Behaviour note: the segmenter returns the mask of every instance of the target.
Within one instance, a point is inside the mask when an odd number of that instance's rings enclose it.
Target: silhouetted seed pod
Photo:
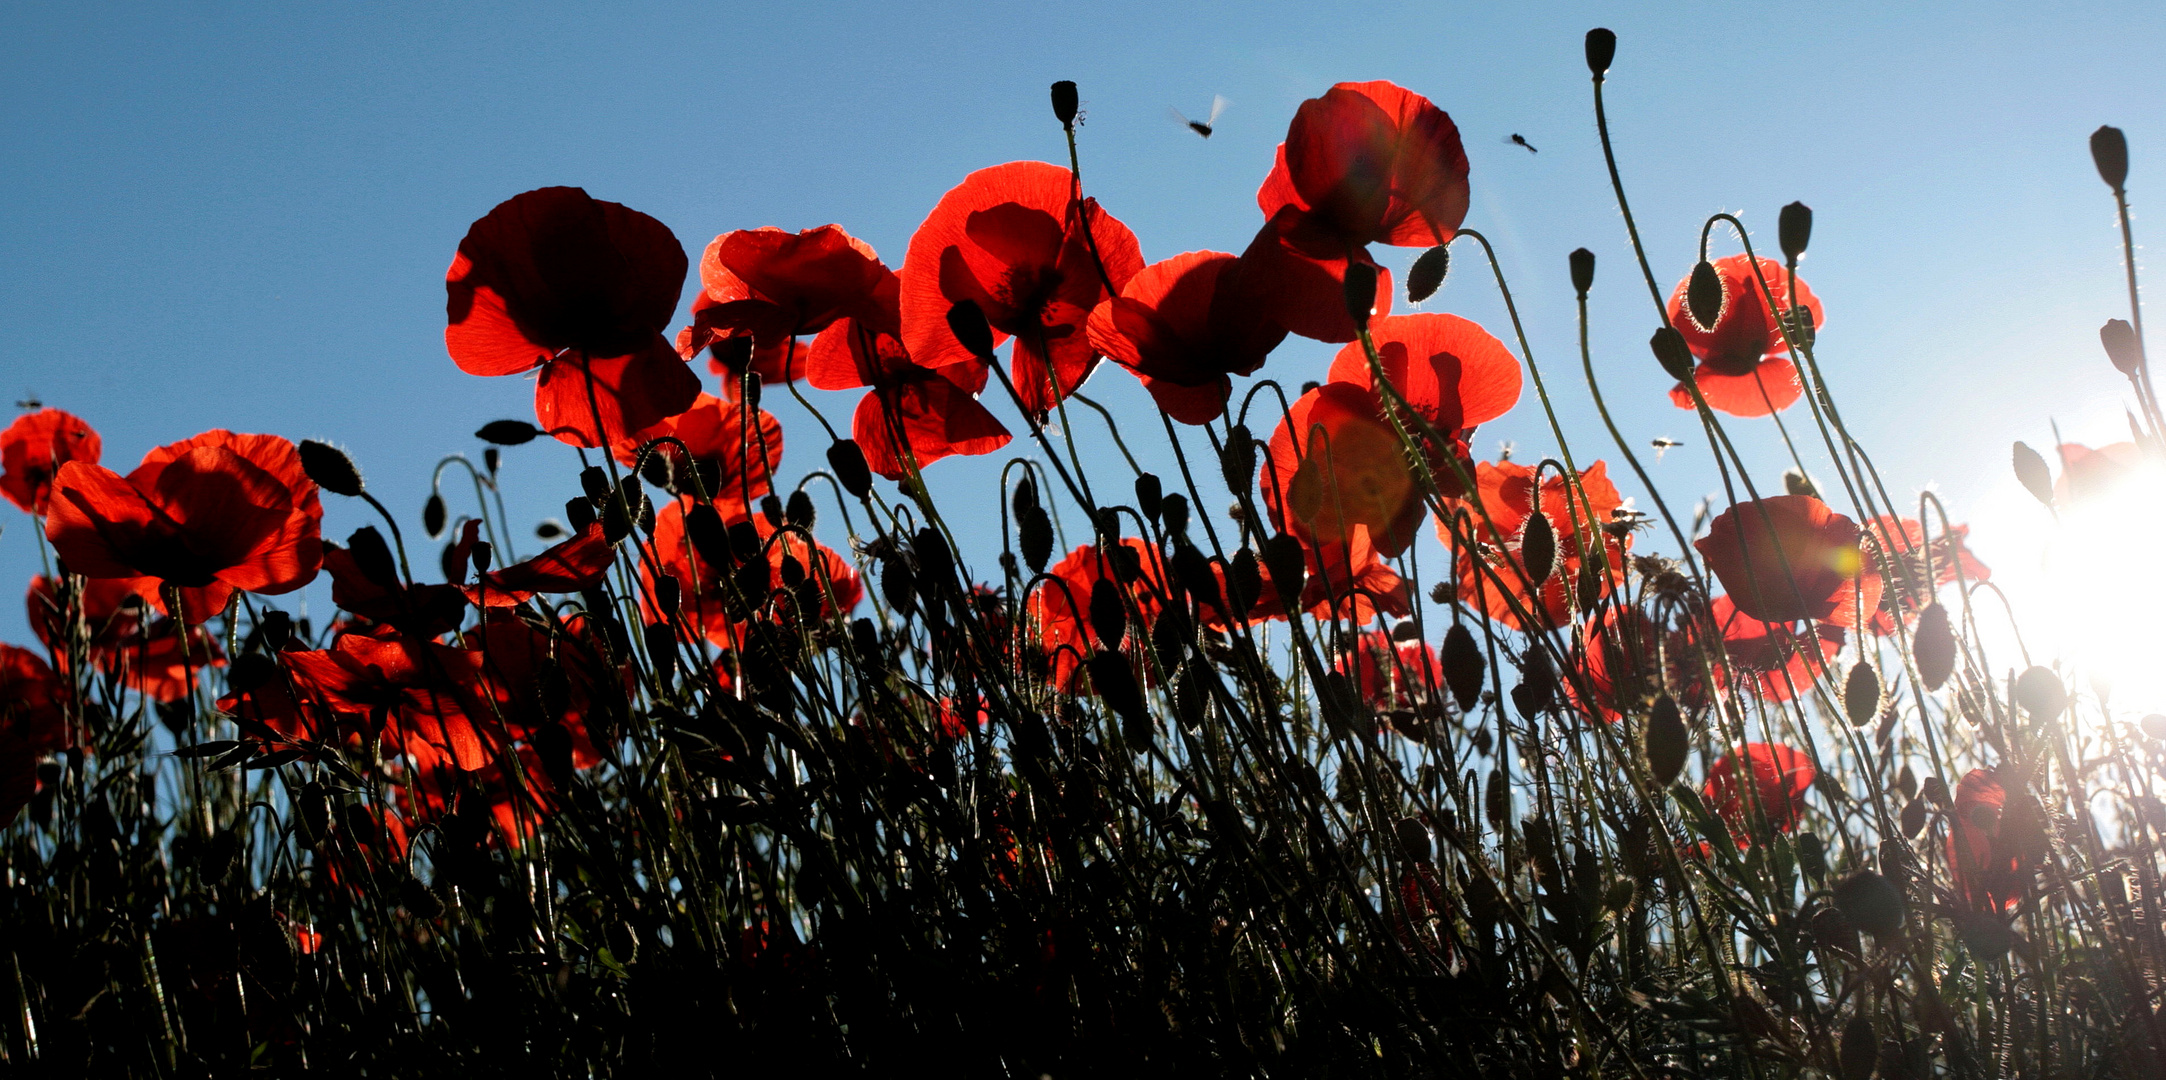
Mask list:
[[[1093,686],[1097,694],[1123,721],[1123,731],[1133,746],[1139,748],[1149,743],[1152,731],[1151,720],[1144,698],[1124,655],[1117,652],[1102,650],[1094,654],[1087,663]]]
[[[582,532],[597,519],[592,499],[582,496],[568,500],[565,506],[565,516],[568,527],[574,533]]]
[[[1813,219],[1812,209],[1801,202],[1795,201],[1784,206],[1779,212],[1778,225],[1779,245],[1789,265],[1794,265],[1807,249],[1811,234]]]
[[[1878,1061],[1879,1041],[1869,1019],[1863,1016],[1855,1016],[1845,1025],[1839,1049],[1839,1080],[1870,1080]]]
[[[1485,814],[1492,826],[1502,830],[1510,820],[1511,794],[1506,778],[1501,769],[1491,772],[1485,793]]]
[[[680,607],[681,599],[681,587],[676,577],[672,574],[663,573],[656,576],[653,587],[657,609],[667,616],[674,616]]]
[[[1409,857],[1419,862],[1430,862],[1433,857],[1433,844],[1427,828],[1418,820],[1412,817],[1401,817],[1394,824],[1394,831],[1399,844],[1407,853]]]
[[[516,446],[532,441],[542,433],[532,424],[517,420],[499,420],[488,423],[475,432],[475,437],[489,443],[501,446]]]
[[[1545,514],[1535,513],[1529,515],[1523,531],[1521,550],[1522,563],[1529,579],[1536,587],[1547,581],[1553,569],[1556,549],[1554,532]]]
[[[1116,580],[1124,584],[1134,584],[1142,579],[1142,554],[1133,548],[1125,545],[1108,550],[1107,556]]]
[[[1376,306],[1378,276],[1377,269],[1373,264],[1350,261],[1347,265],[1342,282],[1343,292],[1347,313],[1358,329],[1366,329]]]
[[[1914,840],[1923,832],[1928,820],[1928,810],[1921,800],[1914,799],[1907,802],[1901,813],[1899,823],[1904,836]]]
[[[1907,800],[1915,797],[1919,791],[1916,776],[1910,765],[1906,763],[1900,771],[1894,785],[1894,790]]]
[[[1592,75],[1598,79],[1603,77],[1613,62],[1617,43],[1615,33],[1605,28],[1597,28],[1589,31],[1585,38],[1585,54],[1587,64]]]
[[[1879,938],[1899,932],[1904,922],[1905,902],[1896,884],[1878,872],[1867,869],[1858,871],[1841,880],[1832,891],[1837,909],[1855,926]]]
[[[398,589],[401,584],[394,556],[381,535],[371,526],[365,526],[350,534],[347,541],[349,553],[365,578],[386,589]]]
[[[747,604],[756,607],[763,603],[769,595],[772,587],[772,570],[763,559],[747,563],[738,567],[733,576],[737,589]]]
[[[2052,670],[2041,666],[2032,666],[2017,677],[2014,693],[2017,702],[2035,720],[2044,721],[2056,718],[2066,709],[2068,699],[2062,683]]]
[[[993,357],[994,341],[991,328],[981,307],[973,300],[966,299],[958,302],[949,309],[946,318],[951,331],[959,343],[975,357],[990,361]]]
[[[912,549],[915,555],[918,569],[928,588],[951,587],[955,580],[955,568],[952,554],[942,534],[936,528],[926,527],[917,532]]]
[[[1222,475],[1230,491],[1238,497],[1248,494],[1253,486],[1256,468],[1256,453],[1252,436],[1244,424],[1236,424],[1229,430],[1226,443],[1221,456]]]
[[[2117,195],[2123,192],[2128,172],[2128,154],[2125,136],[2120,129],[2110,126],[2102,126],[2090,136],[2090,147],[2094,162],[2101,177]]]
[[[1282,606],[1291,615],[1301,607],[1299,600],[1305,583],[1306,557],[1299,540],[1290,534],[1281,533],[1264,540],[1261,555],[1264,568],[1269,573]]]
[[[1176,493],[1165,497],[1161,500],[1159,512],[1165,532],[1172,536],[1178,537],[1186,534],[1190,516],[1190,508],[1187,498]]]
[[[1218,584],[1217,568],[1194,545],[1181,542],[1176,544],[1171,560],[1171,569],[1176,583],[1198,602],[1223,611],[1224,603]]]
[[[1847,718],[1853,726],[1862,727],[1871,722],[1878,711],[1881,687],[1877,673],[1867,662],[1861,661],[1853,666],[1846,680],[1844,694],[1844,707]]]
[[[1937,601],[1928,605],[1922,610],[1912,639],[1913,655],[1922,682],[1928,690],[1938,690],[1953,672],[1956,656],[1956,644],[1947,610]]]
[[[641,532],[650,537],[655,533],[657,524],[653,501],[641,492],[636,505],[636,522]]]
[[[2050,471],[2044,459],[2034,450],[2021,441],[2013,443],[2012,453],[2014,469],[2018,479],[2037,500],[2050,507],[2054,501],[2053,483]]]
[[[1236,553],[1228,569],[1228,601],[1235,613],[1244,616],[1252,609],[1262,594],[1262,568],[1254,549],[1245,547]]]
[[[619,542],[631,534],[638,504],[636,497],[629,508],[616,498],[612,497],[604,501],[600,514],[605,539],[612,544]]]
[[[785,518],[788,523],[809,530],[815,525],[817,512],[811,496],[803,488],[792,492],[787,502],[785,512]]]
[[[1101,648],[1108,650],[1118,650],[1123,642],[1127,628],[1127,621],[1118,586],[1108,579],[1100,577],[1092,586],[1088,602],[1089,624]]]
[[[1655,332],[1650,341],[1650,345],[1663,371],[1681,382],[1690,381],[1693,368],[1693,359],[1689,348],[1682,335],[1673,328],[1665,326]]]
[[[557,791],[562,793],[570,791],[573,777],[573,740],[568,731],[560,724],[554,722],[537,727],[533,737],[533,742],[546,774]]]
[[[1558,688],[1557,676],[1546,649],[1536,647],[1528,649],[1523,655],[1521,662],[1521,686],[1525,688],[1534,709],[1539,710],[1549,709],[1555,702]]]
[[[588,466],[581,471],[580,478],[581,489],[588,498],[598,503],[608,498],[612,491],[612,486],[604,469],[599,466]]]
[[[493,558],[493,547],[487,541],[478,541],[472,546],[469,556],[470,563],[477,573],[487,573]]]
[[[883,598],[899,613],[907,616],[915,610],[915,577],[907,561],[899,554],[891,552],[881,558],[880,588]]]
[[[881,644],[876,626],[870,618],[861,618],[854,621],[851,628],[852,644],[860,664],[868,675],[877,676],[885,672],[887,656]]]
[[[256,629],[260,635],[262,646],[267,652],[277,652],[282,650],[291,638],[294,622],[286,612],[279,610],[271,610],[264,613],[259,619]]]
[[[743,562],[755,559],[761,555],[762,545],[757,529],[750,521],[739,521],[728,525],[727,532],[730,548],[736,561]]]
[[[794,590],[805,583],[809,578],[804,564],[793,555],[784,554],[778,572],[783,587]]]
[[[640,461],[638,472],[650,485],[667,490],[675,490],[676,485],[671,455],[658,448],[653,452],[647,453]]]
[[[853,439],[842,439],[832,443],[827,452],[827,458],[839,482],[853,497],[864,498],[870,493],[872,480],[871,473],[859,446]]]
[[[422,518],[425,534],[432,539],[440,536],[444,530],[447,514],[445,504],[440,494],[433,492],[423,507]]]
[[[763,517],[771,527],[779,528],[784,522],[784,508],[781,499],[777,496],[771,493],[762,498],[760,502],[760,510]]]
[[[303,440],[297,449],[306,475],[321,488],[334,494],[356,498],[362,493],[364,485],[361,476],[349,457],[343,452],[328,444],[312,440]]]
[[[1019,512],[1018,525],[1018,542],[1026,562],[1034,572],[1043,572],[1050,558],[1054,536],[1049,516],[1042,507],[1033,503]]]
[[[656,678],[665,691],[672,688],[678,664],[673,627],[667,622],[656,622],[643,626],[643,637]]]
[[[716,569],[726,569],[734,563],[729,536],[719,514],[711,504],[696,504],[685,514],[686,532],[694,550],[705,563]]]
[[[1689,734],[1678,706],[1670,695],[1664,694],[1655,701],[1643,737],[1643,751],[1658,794],[1676,780],[1682,771],[1689,751]]]
[[[1178,609],[1169,609],[1160,616],[1152,628],[1152,646],[1161,670],[1170,671],[1179,666],[1186,654],[1192,634],[1190,621],[1185,613]]]
[[[1456,586],[1449,580],[1440,580],[1433,585],[1429,594],[1432,601],[1440,605],[1447,605],[1452,604],[1456,596]]]
[[[1162,488],[1159,478],[1153,474],[1146,472],[1138,475],[1134,485],[1137,507],[1145,517],[1155,522],[1160,518],[1162,499]]]
[[[1470,711],[1479,699],[1485,682],[1486,661],[1472,634],[1464,624],[1455,623],[1446,633],[1442,646],[1440,658],[1446,682],[1462,712]]]
[[[1703,331],[1710,331],[1717,325],[1726,302],[1726,291],[1721,277],[1709,262],[1703,259],[1696,264],[1691,273],[1688,284],[1686,309],[1695,324]]]
[[[1817,834],[1810,832],[1799,833],[1796,845],[1799,866],[1811,881],[1816,883],[1825,877],[1826,869],[1824,843]]]
[[[1570,275],[1577,296],[1584,299],[1590,291],[1594,280],[1596,261],[1594,253],[1584,247],[1570,252],[1569,259]]]
[[[1409,301],[1416,304],[1424,301],[1436,293],[1446,278],[1449,267],[1449,249],[1442,244],[1430,248],[1421,255],[1410,269],[1407,276],[1407,289]]]
[[[2100,339],[2114,367],[2125,375],[2134,376],[2142,365],[2142,352],[2139,340],[2132,326],[2128,321],[2116,318],[2108,320],[2100,329]]]
[[[1073,128],[1079,109],[1079,98],[1077,85],[1073,81],[1061,80],[1051,84],[1050,95],[1052,108],[1057,120],[1066,128]]]

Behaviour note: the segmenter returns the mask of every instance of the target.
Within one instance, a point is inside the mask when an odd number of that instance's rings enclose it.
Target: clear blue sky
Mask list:
[[[1644,343],[1654,323],[1600,164],[1579,41],[1589,26],[1609,25],[1622,39],[1608,97],[1624,172],[1664,288],[1688,270],[1700,220],[1716,209],[1741,213],[1772,249],[1775,209],[1794,198],[1813,205],[1819,222],[1805,272],[1829,310],[1820,353],[1838,393],[1899,492],[1937,483],[1962,518],[2004,484],[2009,439],[2047,445],[2050,416],[2072,437],[2117,438],[2122,388],[2096,346],[2096,325],[2125,311],[2110,200],[2089,164],[2084,137],[2104,121],[2129,131],[2139,240],[2157,229],[2143,212],[2166,193],[2166,102],[2157,89],[2166,13],[2159,5],[1543,5],[1448,4],[1268,5],[548,4],[273,5],[200,0],[164,5],[8,5],[0,26],[0,389],[77,412],[104,433],[107,464],[126,472],[148,448],[217,426],[344,443],[413,534],[431,465],[491,418],[530,417],[530,383],[465,376],[444,355],[442,273],[467,225],[502,199],[536,186],[571,183],[664,220],[693,255],[718,231],[839,222],[899,266],[909,233],[947,187],[986,164],[1063,154],[1045,88],[1061,77],[1081,83],[1086,186],[1137,233],[1150,260],[1197,248],[1240,251],[1259,224],[1253,196],[1296,104],[1340,80],[1391,79],[1431,97],[1460,123],[1474,167],[1471,225],[1494,237],[1579,454],[1609,456],[1578,376],[1565,252],[1586,245],[1602,258],[1594,305],[1596,356],[1631,439],[1688,437],[1656,470],[1675,506],[1715,487],[1687,414],[1673,410]],[[540,444],[506,453],[512,515],[530,525],[576,491],[570,450]],[[0,513],[0,639],[25,640],[18,590],[38,565],[28,518]],[[1451,282],[1426,308],[1466,314],[1509,336],[1487,272],[1463,249]],[[1161,445],[1145,394],[1110,366],[1086,389],[1133,417],[1131,443]],[[1552,443],[1531,397],[1480,436],[1484,455],[1509,438],[1533,458]],[[989,459],[936,465],[935,488],[991,516]],[[1293,339],[1264,371],[1291,384],[1321,376],[1332,349]],[[790,480],[818,464],[817,428],[784,400]],[[1208,143],[1175,126],[1166,108],[1205,111],[1215,93],[1233,102]],[[367,522],[353,502],[328,497],[327,536]],[[1776,472],[1774,434],[1764,421],[1735,431]],[[838,423],[851,399],[813,395]],[[1516,131],[1540,148],[1537,156],[1503,142]]]

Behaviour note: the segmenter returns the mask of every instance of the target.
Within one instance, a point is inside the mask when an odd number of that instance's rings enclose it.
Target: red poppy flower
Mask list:
[[[394,575],[389,581],[373,580],[351,551],[331,543],[324,543],[324,567],[333,581],[332,601],[343,610],[367,620],[391,626],[417,639],[434,638],[457,628],[468,601],[455,583],[406,585]],[[468,521],[455,559],[462,572],[480,522]]]
[[[1975,911],[2005,913],[2029,892],[2047,845],[2036,804],[2020,792],[2013,805],[1994,772],[1974,768],[1959,781],[1948,843],[1948,855],[1955,886]]]
[[[1441,433],[1464,440],[1478,424],[1501,417],[1516,404],[1522,387],[1518,362],[1499,340],[1471,321],[1451,314],[1420,313],[1377,319],[1370,333],[1387,380],[1408,405]],[[1356,342],[1338,352],[1329,370],[1328,380],[1372,389],[1371,374],[1365,350]]]
[[[593,200],[582,189],[557,187],[526,192],[502,203],[471,227],[447,273],[448,308],[447,349],[462,371],[481,376],[511,375],[537,369],[536,414],[540,426],[562,441],[595,448],[689,408],[698,393],[698,380],[662,335],[675,312],[688,266],[683,249],[666,225],[619,204]]]
[[[1660,639],[1657,628],[1639,608],[1619,606],[1587,621],[1578,667],[1584,679],[1587,699],[1582,702],[1580,684],[1567,679],[1566,692],[1583,709],[1609,723],[1641,708],[1661,692],[1657,656]]]
[[[1803,623],[1769,623],[1739,611],[1731,596],[1721,595],[1710,601],[1709,616],[1721,633],[1721,647],[1731,669],[1745,686],[1767,701],[1784,702],[1808,690],[1818,680],[1832,678],[1836,670],[1833,663],[1846,639],[1844,628],[1820,622],[1808,630]],[[1705,659],[1717,690],[1727,684],[1721,660],[1709,653]],[[1694,666],[1679,679],[1681,686],[1694,687],[1702,682],[1696,661],[1684,660]],[[1686,696],[1703,702],[1706,695],[1688,690]]]
[[[1876,520],[1877,528],[1866,530],[1863,539],[1867,565],[1878,567],[1891,562],[1895,569],[1892,579],[1884,574],[1882,599],[1870,618],[1870,627],[1880,637],[1895,634],[1897,614],[1906,626],[1914,622],[1922,607],[1930,602],[1938,587],[1956,582],[1959,578],[1974,583],[1990,579],[1991,571],[1966,548],[1968,525],[1953,525],[1934,537],[1930,552],[1933,580],[1927,582],[1925,530],[1918,520],[1884,514]],[[1883,546],[1893,549],[1877,554]]]
[[[1283,328],[1244,304],[1233,289],[1222,287],[1238,260],[1234,255],[1198,250],[1144,268],[1124,285],[1119,295],[1097,305],[1088,323],[1091,346],[1138,376],[1161,409],[1180,422],[1200,425],[1223,414],[1232,389],[1229,376],[1253,374],[1287,334]]]
[[[1296,208],[1354,245],[1426,246],[1448,242],[1464,219],[1469,203],[1469,166],[1455,124],[1426,98],[1386,81],[1337,84],[1322,96],[1303,102],[1291,123],[1273,170],[1257,195],[1265,218],[1274,218],[1286,207]]]
[[[1718,760],[1709,770],[1702,797],[1730,826],[1744,847],[1751,813],[1763,813],[1769,825],[1778,832],[1791,831],[1802,817],[1805,797],[1818,773],[1805,753],[1781,744],[1749,743]],[[1749,768],[1749,780],[1742,774]]]
[[[1350,655],[1341,657],[1336,665],[1337,671],[1354,673],[1358,691],[1366,703],[1379,710],[1407,709],[1433,699],[1442,685],[1440,660],[1436,649],[1419,639],[1398,640],[1389,630],[1371,630],[1360,634]]]
[[[1782,623],[1811,619],[1849,628],[1859,625],[1861,613],[1871,613],[1879,603],[1882,584],[1877,571],[1862,560],[1859,528],[1850,520],[1809,495],[1782,495],[1740,504],[1715,517],[1707,534],[1693,544],[1742,612],[1767,622]]]
[[[1037,644],[1051,664],[1053,685],[1071,690],[1086,662],[1101,646],[1087,615],[1093,590],[1099,580],[1119,582],[1114,557],[1091,544],[1078,546],[1049,570],[1051,580],[1040,582],[1030,593],[1026,610],[1031,624],[1037,628]],[[1122,545],[1140,561],[1141,574],[1121,589],[1132,603],[1130,639],[1138,633],[1132,621],[1140,614],[1143,627],[1154,625],[1162,607],[1157,598],[1164,590],[1164,568],[1157,552],[1139,537],[1123,538]]]
[[[760,408],[749,432],[744,422],[747,410],[741,402],[700,393],[692,407],[613,444],[613,454],[622,465],[636,466],[641,448],[661,437],[675,437],[690,451],[690,460],[675,446],[664,442],[654,451],[670,460],[678,491],[692,493],[691,470],[696,470],[707,492],[727,523],[746,519],[761,498],[771,492],[774,471],[778,466],[784,447],[782,426],[772,414]]]
[[[36,770],[40,757],[67,744],[67,727],[64,706],[68,690],[48,665],[32,651],[0,643],[0,828],[6,827],[37,792]]]
[[[296,447],[282,438],[215,430],[151,451],[126,478],[100,466],[70,461],[57,474],[47,522],[47,535],[73,572],[96,578],[153,578],[138,587],[163,611],[166,585],[179,590],[191,625],[221,611],[235,589],[274,595],[298,589],[314,578],[322,562],[320,497],[302,467]]]
[[[1266,313],[1267,319],[1294,334],[1326,342],[1351,342],[1360,332],[1347,310],[1344,283],[1348,263],[1376,264],[1364,247],[1349,247],[1344,237],[1298,209],[1288,206],[1266,222],[1239,258],[1235,267],[1223,273],[1221,285],[1239,309]],[[1378,266],[1376,296],[1371,319],[1390,314],[1395,291],[1389,269]]]
[[[340,636],[330,650],[284,652],[279,657],[305,696],[312,697],[334,712],[377,722],[378,715],[389,721],[383,735],[392,746],[430,745],[464,769],[479,769],[491,761],[505,739],[484,701],[484,654],[430,642],[420,645],[398,637],[380,638],[351,633]]]
[[[875,291],[875,301],[869,312],[835,321],[815,339],[806,359],[807,376],[814,387],[831,391],[869,386],[853,414],[852,436],[874,472],[896,481],[907,475],[904,450],[919,469],[949,455],[980,455],[995,452],[1011,440],[1010,432],[977,400],[989,377],[986,368],[973,360],[932,369],[915,364],[900,340],[899,278],[890,272]]]
[[[1303,541],[1305,576],[1301,594],[1296,599],[1296,609],[1325,620],[1344,620],[1355,626],[1367,625],[1381,614],[1403,617],[1411,614],[1411,591],[1406,581],[1382,561],[1364,526],[1356,526],[1345,541],[1329,544]],[[1259,597],[1249,615],[1250,619],[1287,618],[1289,613],[1273,578],[1266,572]],[[1210,625],[1226,625],[1213,614],[1205,618]]]
[[[2054,484],[2055,502],[2062,505],[2113,496],[2123,480],[2145,462],[2141,450],[2132,442],[2120,442],[2092,449],[2081,444],[2061,444],[2058,449],[2064,470]]]
[[[1426,511],[1419,484],[1396,434],[1372,391],[1345,382],[1323,383],[1294,402],[1270,441],[1270,468],[1263,489],[1266,505],[1281,530],[1292,529],[1323,546],[1347,542],[1355,528],[1364,527],[1380,552],[1393,557],[1406,548]]]
[[[821,331],[840,318],[861,314],[884,279],[893,276],[870,246],[852,237],[836,224],[793,233],[773,227],[728,232],[716,237],[705,249],[699,267],[703,290],[695,303],[693,324],[679,338],[679,351],[691,356],[720,338],[749,337],[752,345],[745,361],[769,383],[804,377],[806,358],[793,339]],[[717,355],[709,367],[724,378],[725,394],[734,399],[737,374]]]
[[[40,409],[20,416],[0,433],[0,492],[27,513],[45,514],[52,481],[61,464],[72,460],[97,465],[102,451],[102,440],[88,424],[61,409]]]
[[[1513,603],[1531,613],[1540,612],[1549,626],[1563,626],[1571,619],[1573,593],[1589,583],[1604,593],[1624,578],[1624,559],[1632,539],[1598,535],[1622,507],[1623,498],[1607,476],[1606,463],[1597,460],[1579,474],[1579,485],[1591,507],[1580,502],[1562,476],[1553,470],[1545,473],[1539,497],[1540,511],[1554,538],[1553,568],[1535,596],[1529,593],[1523,555],[1527,523],[1536,514],[1535,469],[1516,462],[1479,463],[1474,469],[1477,493],[1469,504],[1475,544],[1455,542],[1445,521],[1437,524],[1439,538],[1454,547],[1458,596],[1494,620],[1517,629],[1524,629]],[[1611,572],[1595,574],[1582,581],[1583,571],[1597,545],[1607,553]],[[1480,569],[1483,564],[1494,570],[1494,579]]]
[[[615,547],[606,537],[601,521],[591,522],[578,534],[551,547],[531,559],[480,575],[474,585],[462,588],[468,600],[478,607],[511,607],[523,603],[539,593],[568,593],[593,588],[601,583],[615,559]]]
[[[1699,362],[1692,377],[1711,408],[1743,417],[1765,416],[1794,404],[1803,393],[1797,370],[1788,357],[1780,320],[1769,308],[1749,256],[1738,254],[1712,262],[1722,286],[1723,302],[1713,327],[1701,327],[1685,305],[1690,276],[1679,282],[1668,304],[1669,319]],[[1822,304],[1800,277],[1788,298],[1793,306],[1802,305],[1810,312],[1815,330],[1825,321]],[[1769,286],[1782,298],[1790,285],[1788,275],[1780,261],[1762,258],[1758,265]],[[1681,383],[1670,392],[1674,404],[1687,410],[1695,407],[1689,392]]]
[[[971,299],[983,310],[998,342],[1011,334],[1018,339],[1010,359],[1010,377],[1025,408],[1042,416],[1083,382],[1099,358],[1084,330],[1089,313],[1114,290],[1119,291],[1144,265],[1134,234],[1090,199],[1074,201],[1069,170],[1041,162],[1016,162],[976,171],[943,197],[912,238],[900,279],[901,340],[916,364],[936,369],[975,359],[949,328],[948,313],[957,302]]]

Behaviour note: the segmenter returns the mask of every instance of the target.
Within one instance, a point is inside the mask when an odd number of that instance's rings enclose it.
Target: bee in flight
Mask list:
[[[1684,442],[1664,437],[1658,437],[1652,440],[1652,446],[1657,450],[1657,462],[1659,463],[1668,449],[1683,446]]]
[[[1219,118],[1228,103],[1223,96],[1215,95],[1207,120],[1200,121],[1191,119],[1177,109],[1169,107],[1169,112],[1176,121],[1205,139],[1211,138]]]
[[[1513,133],[1506,138],[1505,143],[1522,147],[1532,153],[1538,153],[1538,149],[1526,140],[1521,134]]]
[[[16,408],[27,411],[37,411],[43,407],[43,402],[33,393],[15,402]]]

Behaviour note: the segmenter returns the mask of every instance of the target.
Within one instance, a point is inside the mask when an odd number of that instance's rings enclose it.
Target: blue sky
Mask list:
[[[1493,238],[1579,456],[1612,456],[1579,379],[1565,253],[1586,245],[1602,260],[1593,306],[1596,363],[1629,438],[1686,437],[1655,470],[1673,506],[1688,507],[1716,484],[1688,414],[1672,409],[1644,342],[1655,324],[1600,163],[1579,41],[1587,27],[1609,25],[1622,39],[1608,97],[1622,168],[1664,289],[1687,271],[1705,214],[1739,212],[1770,250],[1776,208],[1799,198],[1818,212],[1805,274],[1828,307],[1820,352],[1831,382],[1899,498],[1935,484],[1959,517],[2034,513],[2006,496],[2009,440],[2122,439],[2122,384],[2098,351],[2097,324],[2126,310],[2111,202],[2084,150],[2089,131],[2110,121],[2130,133],[2139,242],[2166,122],[2156,82],[2166,11],[2155,5],[1544,5],[1385,4],[1103,5],[291,5],[200,2],[151,6],[10,5],[0,27],[0,389],[77,412],[104,433],[107,464],[126,472],[147,449],[216,426],[347,445],[382,499],[416,521],[432,465],[490,418],[531,416],[529,383],[463,375],[444,355],[442,273],[467,225],[505,197],[537,186],[571,183],[664,220],[693,255],[718,231],[841,223],[899,266],[909,233],[944,191],[976,167],[1064,154],[1044,93],[1055,78],[1081,83],[1086,187],[1138,234],[1148,260],[1199,248],[1240,251],[1260,223],[1253,197],[1296,105],[1336,81],[1387,78],[1430,96],[1460,123],[1474,167],[1470,225]],[[547,516],[577,489],[571,451],[539,444],[506,453],[506,495],[519,522]],[[951,521],[992,541],[994,458],[933,467]],[[1510,338],[1487,271],[1462,248],[1452,279],[1426,309],[1459,312]],[[1103,368],[1086,389],[1127,417],[1131,445],[1162,446],[1147,398],[1119,369]],[[1532,394],[1477,439],[1485,457],[1509,439],[1527,459],[1553,450]],[[0,512],[0,587],[38,568],[28,517]],[[1263,372],[1291,384],[1321,376],[1333,349],[1292,339]],[[817,466],[817,427],[785,401],[789,479]],[[1765,421],[1732,428],[1773,485],[1781,446]],[[1215,93],[1232,102],[1208,143],[1177,127],[1166,110],[1206,111]],[[328,536],[367,523],[358,505],[328,497]],[[0,639],[25,640],[20,606],[0,602]],[[812,394],[833,421],[847,417],[849,396]],[[1980,528],[1981,551],[2021,561]]]

